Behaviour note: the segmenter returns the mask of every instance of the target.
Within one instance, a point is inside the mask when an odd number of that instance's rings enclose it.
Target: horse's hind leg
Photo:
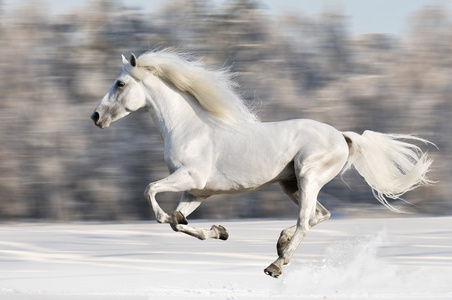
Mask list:
[[[337,153],[316,153],[311,156],[300,157],[298,162],[296,161],[295,165],[299,194],[299,212],[297,224],[294,228],[295,230],[290,240],[285,247],[281,247],[281,251],[278,254],[278,259],[264,270],[265,273],[273,277],[278,277],[282,272],[282,266],[288,263],[301,242],[304,238],[312,226],[316,225],[322,218],[317,219],[317,197],[322,187],[339,173],[346,161],[348,153],[338,148]],[[323,206],[319,207],[321,211],[326,210]]]
[[[314,219],[312,220],[311,221],[311,227],[312,227],[330,218],[331,214],[319,201],[317,201],[316,208],[316,214]]]
[[[296,179],[280,182],[280,185],[284,193],[297,205],[299,205],[300,192],[298,188],[298,183]],[[312,227],[328,219],[332,215],[318,200],[316,203],[316,212],[315,216],[311,221],[311,227]]]
[[[300,194],[299,207],[299,215],[297,223],[294,227],[289,228],[287,232],[292,235],[289,241],[286,245],[280,247],[278,255],[278,259],[264,270],[266,274],[276,278],[282,274],[282,266],[288,264],[295,251],[310,229],[311,227],[311,220],[315,218],[317,198],[318,193],[323,185],[318,182],[308,174],[302,174],[306,176],[299,176],[301,182],[299,185]]]
[[[189,226],[186,217],[194,211],[206,198],[201,197],[197,197],[185,191],[182,196],[181,200],[178,206],[175,211],[171,214],[171,220],[170,224],[173,230],[178,232],[182,232],[195,237],[199,239],[204,240],[208,238],[213,238],[218,239],[227,240],[229,236],[226,230],[223,226],[218,226],[214,225],[209,229],[200,229]]]
[[[289,181],[285,181],[280,183],[282,189],[284,193],[288,195],[293,202],[298,205],[299,203],[299,196],[300,198],[297,182],[296,180],[291,180]],[[296,229],[296,225],[295,225],[288,228],[284,229],[281,233],[277,243],[277,250],[278,256],[280,256],[292,238],[294,234]],[[331,215],[329,211],[318,201],[316,203],[316,211],[315,216],[310,222],[310,226],[312,227],[328,219]]]
[[[278,256],[281,256],[292,238],[296,230],[297,226],[298,225],[294,225],[281,231],[281,233],[277,243],[277,250]],[[331,213],[325,208],[323,206],[320,202],[317,201],[316,206],[316,212],[315,217],[311,220],[310,221],[310,226],[312,227],[330,218]]]

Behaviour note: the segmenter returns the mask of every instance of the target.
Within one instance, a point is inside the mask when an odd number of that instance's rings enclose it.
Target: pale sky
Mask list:
[[[259,0],[269,9],[269,13],[280,14],[286,11],[308,14],[314,14],[319,13],[327,9],[332,8],[341,12],[348,17],[348,23],[353,33],[380,33],[403,34],[407,27],[408,18],[416,11],[429,6],[436,6],[440,5],[449,10],[451,7],[452,1],[442,0]],[[41,2],[46,3],[52,13],[63,14],[75,7],[80,7],[85,5],[92,0],[38,0]],[[155,11],[163,4],[170,0],[121,0],[125,5],[140,7],[150,12]],[[9,7],[31,0],[3,0],[7,10]],[[214,3],[222,4],[226,0],[213,0]]]

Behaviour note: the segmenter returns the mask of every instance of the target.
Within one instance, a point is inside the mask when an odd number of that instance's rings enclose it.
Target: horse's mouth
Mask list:
[[[97,122],[97,124],[95,121],[95,125],[101,129],[104,129],[109,127],[110,123],[111,122],[99,122],[101,121]]]
[[[101,123],[99,124],[95,124],[96,126],[102,129],[108,128],[109,126],[109,124]]]

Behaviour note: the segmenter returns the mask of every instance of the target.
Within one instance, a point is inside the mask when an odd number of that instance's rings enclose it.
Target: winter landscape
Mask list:
[[[213,240],[201,241],[185,235],[173,232],[168,225],[146,222],[122,224],[89,223],[51,224],[36,223],[2,224],[0,228],[0,299],[231,299],[452,299],[452,217],[416,218],[358,219],[340,218],[329,220],[312,229],[278,280],[265,275],[263,269],[276,258],[275,244],[281,229],[294,224],[292,220],[241,220],[219,222],[231,233],[228,241]],[[218,221],[199,221],[190,223],[198,227],[209,227]]]
[[[329,1],[295,1],[307,5],[298,11],[289,7],[278,14],[265,4],[271,1],[239,0],[217,1],[194,0],[162,1],[148,9],[120,0],[48,1],[80,4],[54,15],[46,1],[31,0],[23,1],[0,0],[0,114],[0,300],[207,299],[452,299],[452,205],[450,189],[452,178],[452,106],[452,8],[446,1],[424,5],[427,1],[371,1],[361,8],[363,1],[342,1],[344,9],[326,5],[322,11],[310,13],[308,4]],[[265,122],[304,118],[325,122],[343,131],[373,131],[413,134],[429,140],[437,146],[420,144],[434,161],[429,177],[435,184],[409,193],[405,199],[416,205],[407,207],[412,214],[382,213],[379,208],[362,209],[377,203],[366,182],[354,171],[339,176],[323,188],[318,200],[333,213],[332,219],[318,225],[310,231],[279,279],[268,277],[262,270],[276,259],[276,243],[281,230],[295,224],[296,207],[275,184],[260,191],[237,196],[225,195],[213,197],[189,217],[190,225],[209,229],[213,224],[226,226],[230,236],[227,241],[211,240],[201,241],[174,231],[167,225],[157,224],[143,193],[146,185],[169,175],[163,159],[163,143],[147,112],[141,111],[101,132],[89,118],[99,100],[122,70],[120,56],[171,46],[189,52],[215,69],[225,67],[236,73],[239,91]],[[357,17],[363,18],[371,3],[376,5],[367,19],[385,25],[391,12],[400,12],[406,29],[387,32],[380,28],[370,31],[352,29]],[[168,193],[157,198],[163,209],[170,212],[175,208],[181,196]]]

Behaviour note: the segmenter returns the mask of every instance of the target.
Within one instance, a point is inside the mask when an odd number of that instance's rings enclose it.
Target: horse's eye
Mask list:
[[[118,80],[116,83],[116,87],[119,88],[121,88],[125,86],[125,83],[122,81]]]

